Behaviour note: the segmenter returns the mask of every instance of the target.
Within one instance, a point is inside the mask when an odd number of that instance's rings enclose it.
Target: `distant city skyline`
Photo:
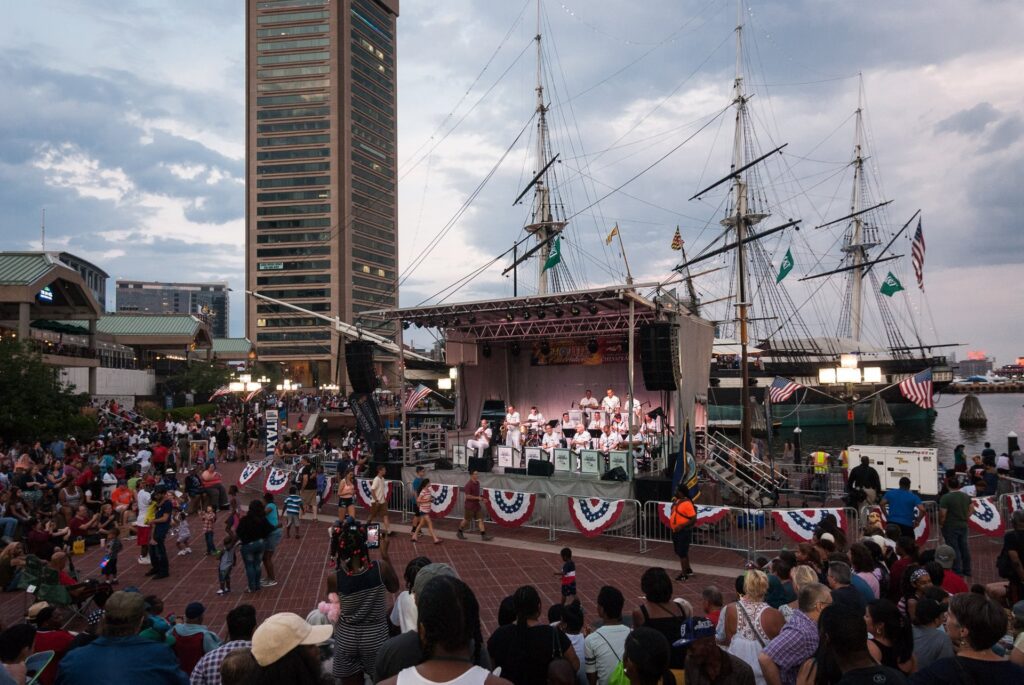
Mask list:
[[[1024,62],[1017,46],[1024,19],[1022,4],[977,0],[940,6],[922,1],[841,4],[796,0],[792,3],[744,2],[748,78],[764,151],[788,141],[784,159],[794,170],[784,184],[770,189],[782,202],[776,216],[803,218],[805,239],[814,241],[821,218],[841,216],[850,194],[840,175],[850,156],[857,72],[864,74],[869,142],[896,225],[921,208],[927,242],[924,298],[904,266],[904,313],[930,340],[965,344],[955,351],[984,350],[1001,366],[1024,354],[1020,331],[1024,237],[1017,225],[1024,210],[1024,95],[1017,86]],[[0,79],[7,101],[0,123],[0,242],[5,250],[40,249],[40,209],[47,208],[46,249],[70,252],[97,265],[116,279],[227,281],[232,289],[231,334],[244,334],[245,7],[240,3],[138,2],[43,0],[15,4],[0,31]],[[595,207],[587,206],[646,168],[693,131],[692,123],[729,104],[735,5],[730,0],[631,3],[543,0],[542,17],[549,100],[566,203],[583,212],[570,225],[588,286],[623,280],[621,260],[601,239],[617,221],[637,279],[662,280],[677,261],[667,246],[678,223],[688,250],[706,245],[716,207],[685,199],[727,169],[727,142],[716,126]],[[415,305],[492,259],[521,235],[527,208],[510,204],[531,175],[528,122],[534,105],[534,3],[451,2],[403,4],[397,45],[399,273],[402,304]],[[466,213],[452,223],[440,247],[408,272],[525,127],[525,134]],[[511,294],[497,264],[448,299],[480,299]],[[811,274],[814,263],[795,249],[795,275]],[[410,339],[429,348],[429,334],[412,330]],[[788,244],[771,244],[773,261]],[[708,285],[704,298],[721,295]]]

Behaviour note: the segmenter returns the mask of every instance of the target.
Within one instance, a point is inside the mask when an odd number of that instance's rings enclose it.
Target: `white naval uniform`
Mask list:
[[[539,428],[544,422],[544,415],[540,412],[535,413],[531,412],[532,413],[528,414],[527,421],[529,428]]]
[[[602,435],[599,439],[599,450],[606,453],[617,448],[621,440],[621,436],[613,430],[611,433]]]
[[[474,437],[467,441],[467,448],[475,450],[479,449],[481,452],[487,449],[493,434],[492,430],[488,427],[481,433],[479,438]]]
[[[521,432],[520,427],[521,421],[519,412],[507,413],[505,420],[507,424],[506,445],[519,449],[521,442]]]
[[[629,413],[633,413],[635,415],[639,417],[640,413],[641,404],[639,400],[635,399],[628,400],[623,407],[623,412],[628,416]]]
[[[587,398],[588,397],[583,397],[579,402],[580,409],[596,409],[600,406],[598,398],[593,397]]]
[[[553,432],[548,434],[546,431],[542,438],[541,446],[547,453],[549,457],[553,455],[553,449],[561,446],[561,440],[559,436]]]
[[[572,446],[577,453],[582,449],[590,449],[592,444],[592,439],[588,431],[581,430],[572,438]]]
[[[610,413],[614,413],[620,408],[620,401],[618,397],[614,395],[604,397],[601,401],[601,406],[602,410]]]

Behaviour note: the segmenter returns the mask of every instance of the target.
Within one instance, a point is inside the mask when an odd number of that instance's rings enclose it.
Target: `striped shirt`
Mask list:
[[[284,500],[285,515],[300,515],[302,508],[302,500],[300,496],[296,495],[290,495]]]

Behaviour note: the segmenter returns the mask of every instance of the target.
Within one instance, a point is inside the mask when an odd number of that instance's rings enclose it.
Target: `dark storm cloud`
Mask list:
[[[1001,113],[989,102],[981,102],[971,108],[962,110],[938,122],[935,128],[936,133],[952,132],[971,135],[981,133],[988,125],[1001,117]]]

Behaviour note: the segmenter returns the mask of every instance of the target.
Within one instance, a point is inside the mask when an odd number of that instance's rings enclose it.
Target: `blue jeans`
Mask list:
[[[169,574],[169,560],[167,555],[165,543],[166,537],[166,532],[162,535],[154,536],[149,547],[151,563],[152,568],[156,571],[156,575],[165,576]]]
[[[972,576],[971,559],[968,543],[968,528],[959,529],[943,528],[942,531],[943,538],[946,544],[953,548],[956,554],[952,570],[959,575],[964,576]]]
[[[18,519],[13,517],[0,517],[0,527],[2,527],[2,531],[0,531],[0,535],[10,538],[13,538],[18,523]]]
[[[246,573],[249,590],[254,592],[260,590],[261,570],[262,561],[264,550],[264,542],[262,539],[241,545],[241,553]]]
[[[213,554],[217,552],[216,547],[214,543],[214,533],[211,531],[206,531],[204,535],[207,551],[208,554]]]

